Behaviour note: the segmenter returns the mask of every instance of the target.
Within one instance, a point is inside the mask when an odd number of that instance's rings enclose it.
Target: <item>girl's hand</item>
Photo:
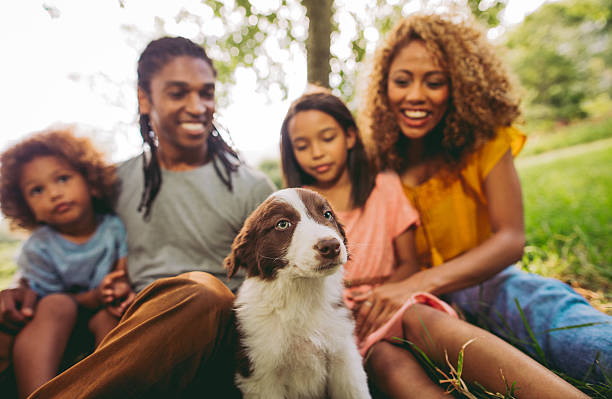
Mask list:
[[[418,289],[413,288],[409,277],[408,279],[395,283],[387,283],[377,287],[367,293],[354,297],[355,301],[359,304],[356,319],[356,334],[360,341],[364,339],[370,334],[385,324],[403,305]]]

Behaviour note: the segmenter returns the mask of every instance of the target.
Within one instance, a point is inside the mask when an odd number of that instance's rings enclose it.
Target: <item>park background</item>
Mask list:
[[[59,123],[77,125],[81,134],[91,136],[113,161],[120,161],[141,152],[136,103],[136,60],[148,41],[164,35],[182,35],[203,44],[219,72],[217,90],[217,119],[231,134],[231,139],[248,163],[265,171],[280,188],[278,140],[281,121],[291,100],[301,95],[308,81],[327,85],[356,111],[372,54],[377,44],[400,17],[416,12],[452,12],[461,17],[472,16],[481,22],[521,87],[523,120],[521,127],[528,135],[527,145],[516,161],[523,188],[527,241],[523,264],[528,270],[561,279],[577,289],[602,311],[612,314],[612,199],[612,0],[454,0],[251,0],[197,1],[96,0],[92,1],[39,0],[7,4],[0,16],[0,50],[3,56],[0,74],[2,125],[0,148],[4,148],[29,133]],[[7,287],[15,270],[14,257],[25,233],[11,230],[4,219],[0,227],[0,289]],[[609,389],[591,396],[607,397]]]

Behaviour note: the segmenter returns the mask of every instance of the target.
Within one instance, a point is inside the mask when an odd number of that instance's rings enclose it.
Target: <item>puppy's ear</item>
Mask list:
[[[247,267],[248,261],[247,257],[249,253],[248,249],[249,245],[249,238],[251,235],[248,227],[245,223],[245,225],[236,237],[233,242],[230,254],[224,259],[224,267],[227,271],[228,278],[232,278],[241,267]]]
[[[344,228],[344,227],[336,218],[336,224],[340,233],[342,237],[343,241],[344,244],[347,245],[347,241],[346,234]]]
[[[351,256],[349,244],[348,244],[346,235],[343,224],[341,223],[336,219],[336,222],[337,228],[343,240],[344,245],[347,249],[347,260],[349,260],[352,258]]]
[[[240,266],[236,264],[236,260],[234,252],[233,251],[224,259],[223,266],[226,270],[228,279],[234,276],[239,267]]]

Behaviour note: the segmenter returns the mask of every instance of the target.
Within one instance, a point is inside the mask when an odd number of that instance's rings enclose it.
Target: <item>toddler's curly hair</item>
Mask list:
[[[47,156],[54,156],[66,160],[79,173],[83,176],[92,191],[96,191],[96,196],[92,197],[94,211],[98,213],[111,213],[118,193],[118,182],[115,167],[105,162],[104,157],[94,146],[90,139],[75,136],[71,127],[60,129],[50,129],[36,133],[22,141],[7,149],[0,156],[0,207],[3,213],[10,221],[13,228],[18,227],[31,230],[41,225],[36,219],[25,199],[20,187],[21,171],[24,165],[38,157]]]
[[[413,40],[421,40],[448,76],[450,84],[448,111],[437,129],[440,137],[435,140],[437,147],[434,153],[443,155],[448,164],[456,165],[483,143],[494,136],[496,127],[511,125],[520,115],[519,100],[514,89],[510,75],[481,29],[471,18],[459,22],[452,15],[414,15],[405,18],[396,25],[376,52],[360,120],[369,146],[374,147],[382,168],[390,168],[400,172],[407,166],[402,153],[408,141],[401,132],[396,119],[391,111],[388,98],[387,87],[390,66],[396,54]]]

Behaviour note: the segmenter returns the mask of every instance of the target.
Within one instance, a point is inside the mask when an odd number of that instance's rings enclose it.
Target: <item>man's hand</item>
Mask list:
[[[33,318],[35,307],[38,297],[36,293],[28,287],[23,286],[16,288],[0,291],[0,326],[12,331],[17,331]]]

